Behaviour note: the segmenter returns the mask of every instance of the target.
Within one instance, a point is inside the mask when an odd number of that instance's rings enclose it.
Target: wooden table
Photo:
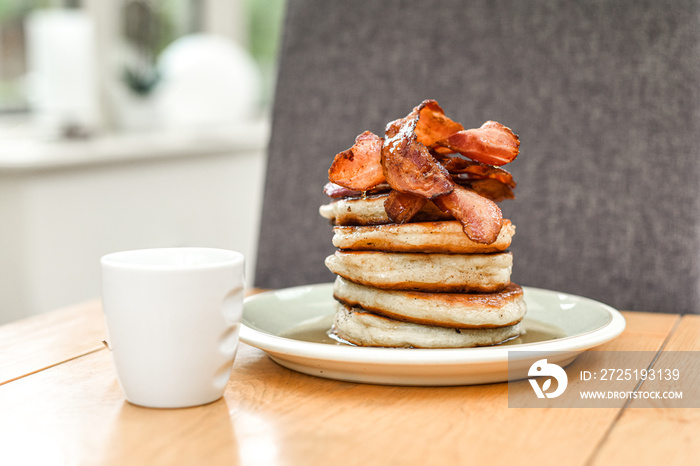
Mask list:
[[[299,374],[276,365],[261,350],[241,344],[224,398],[206,406],[176,410],[138,408],[124,401],[109,351],[101,344],[105,334],[100,303],[96,300],[0,327],[0,465],[102,464],[129,465],[216,464],[274,465],[379,464],[383,465],[428,464],[644,465],[700,464],[700,409],[619,408],[591,409],[516,409],[507,407],[507,384],[435,388],[378,386],[338,382]],[[627,328],[621,336],[603,347],[608,350],[700,350],[700,317],[626,312]]]

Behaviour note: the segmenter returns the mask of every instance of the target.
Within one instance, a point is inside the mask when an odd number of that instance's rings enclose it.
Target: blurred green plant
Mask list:
[[[174,18],[176,12],[173,8],[175,2],[168,0],[129,0],[124,3],[122,31],[123,37],[132,54],[124,66],[122,78],[129,89],[135,94],[143,97],[148,95],[153,91],[160,81],[161,77],[157,69],[157,59],[162,50],[177,37]]]
[[[25,112],[28,107],[24,78],[26,71],[24,35],[24,21],[28,14],[36,8],[44,8],[52,4],[50,0],[0,0],[0,113],[7,112]]]
[[[257,63],[262,73],[263,81],[263,100],[265,104],[269,105],[273,97],[277,71],[278,50],[281,39],[286,0],[246,0],[245,5],[248,18],[248,50]]]
[[[264,62],[276,61],[285,6],[285,0],[246,0],[246,7],[249,17],[249,50],[252,56],[257,60]]]
[[[0,0],[0,21],[22,19],[31,9],[47,7],[51,5],[51,0]]]
[[[124,70],[122,77],[125,83],[132,92],[140,96],[146,96],[150,94],[160,81],[160,75],[154,65],[150,70],[131,68],[127,66]]]

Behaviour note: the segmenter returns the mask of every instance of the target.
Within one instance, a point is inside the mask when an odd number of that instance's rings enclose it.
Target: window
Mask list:
[[[26,111],[28,107],[26,88],[26,68],[25,33],[24,26],[27,15],[36,8],[48,7],[52,3],[48,0],[0,0],[0,113]]]
[[[196,32],[211,32],[226,35],[243,43],[260,66],[264,81],[265,101],[271,96],[276,68],[276,56],[285,0],[43,0],[0,0],[0,114],[26,112],[30,109],[25,21],[36,8],[85,8],[101,29],[108,21],[107,28],[117,37],[100,37],[97,43],[99,54],[120,54],[119,60],[128,61],[120,70],[118,77],[135,93],[148,93],[157,83],[158,77],[155,65],[158,54],[171,42],[181,36]]]

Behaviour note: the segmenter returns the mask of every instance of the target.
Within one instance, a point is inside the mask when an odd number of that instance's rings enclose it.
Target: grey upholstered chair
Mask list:
[[[700,313],[700,18],[696,1],[669,0],[661,1],[615,0],[550,2],[545,0],[361,1],[289,0],[281,53],[255,285],[273,288],[332,280],[322,261],[332,251],[330,226],[318,214],[318,205],[327,201],[321,191],[333,155],[349,147],[357,134],[367,129],[381,133],[387,121],[404,116],[423,98],[436,98],[451,118],[475,128],[488,119],[499,120],[521,136],[521,155],[507,167],[517,179],[516,200],[502,202],[503,213],[516,224],[513,279],[517,283],[584,295],[626,310]]]

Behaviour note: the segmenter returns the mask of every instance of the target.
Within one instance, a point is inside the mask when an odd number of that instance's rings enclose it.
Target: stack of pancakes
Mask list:
[[[518,336],[521,332],[520,322],[526,311],[521,287],[510,282],[513,256],[508,251],[516,227],[505,219],[497,240],[490,244],[475,243],[465,235],[461,224],[428,201],[411,223],[397,224],[388,219],[384,204],[388,194],[378,195],[341,198],[321,207],[320,214],[335,223],[333,243],[338,250],[326,259],[326,266],[337,275],[334,288],[334,296],[337,306],[333,330],[337,337],[356,345],[365,346],[433,348],[471,347],[493,345]]]

